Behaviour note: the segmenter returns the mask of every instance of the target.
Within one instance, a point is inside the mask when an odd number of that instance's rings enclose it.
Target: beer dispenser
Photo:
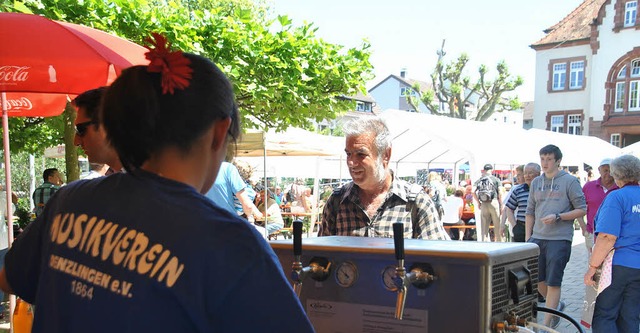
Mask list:
[[[394,224],[394,239],[338,236],[306,238],[302,244],[302,221],[294,221],[293,245],[290,239],[270,242],[285,272],[291,272],[290,281],[317,332],[322,333],[353,332],[478,332],[482,333],[516,331],[518,323],[536,320],[534,308],[537,302],[538,246],[528,243],[486,243],[455,241],[434,241],[402,238],[402,223]]]

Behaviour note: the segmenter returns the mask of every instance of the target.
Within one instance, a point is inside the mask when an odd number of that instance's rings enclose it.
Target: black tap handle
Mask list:
[[[403,260],[405,255],[404,252],[404,224],[401,222],[394,222],[393,225],[393,232],[395,252],[395,256],[397,260]]]
[[[302,254],[302,239],[301,241],[302,236],[303,222],[300,220],[296,220],[292,222],[293,230],[293,248],[294,256],[298,256]]]

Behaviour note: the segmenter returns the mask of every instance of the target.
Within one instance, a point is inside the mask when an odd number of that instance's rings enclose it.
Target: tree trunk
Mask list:
[[[64,131],[65,156],[66,168],[67,183],[79,179],[80,175],[77,150],[74,144],[74,139],[75,133],[74,124],[76,116],[76,109],[68,102],[63,113]]]

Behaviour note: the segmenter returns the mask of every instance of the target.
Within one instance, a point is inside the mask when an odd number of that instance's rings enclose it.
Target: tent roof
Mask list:
[[[290,128],[284,132],[276,133],[273,129],[267,132],[259,131],[249,131],[243,134],[240,140],[237,144],[237,157],[255,157],[264,156],[266,147],[266,156],[338,156],[343,152],[344,139],[335,137],[327,136],[296,128]]]
[[[422,168],[445,164],[463,163],[468,160],[473,177],[479,173],[480,166],[486,163],[509,166],[539,161],[539,149],[548,144],[556,144],[563,153],[563,165],[576,165],[582,167],[582,163],[593,165],[605,157],[612,157],[620,155],[620,149],[597,137],[564,134],[535,129],[527,130],[518,127],[490,122],[481,122],[395,110],[387,110],[380,115],[386,122],[394,138],[391,159],[392,167],[397,162],[399,170],[407,163],[423,164]]]

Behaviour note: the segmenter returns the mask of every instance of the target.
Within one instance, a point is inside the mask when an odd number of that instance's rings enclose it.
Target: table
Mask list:
[[[317,214],[319,215],[319,213],[296,212],[280,212],[284,219],[285,218],[291,218],[291,223],[289,223],[285,222],[285,227],[291,227],[292,222],[295,220],[299,219],[303,220],[303,224],[305,224],[305,218],[310,218],[307,231],[307,237],[309,237],[315,226],[315,225],[319,224],[317,217],[316,218],[314,222],[312,218],[312,217]]]

